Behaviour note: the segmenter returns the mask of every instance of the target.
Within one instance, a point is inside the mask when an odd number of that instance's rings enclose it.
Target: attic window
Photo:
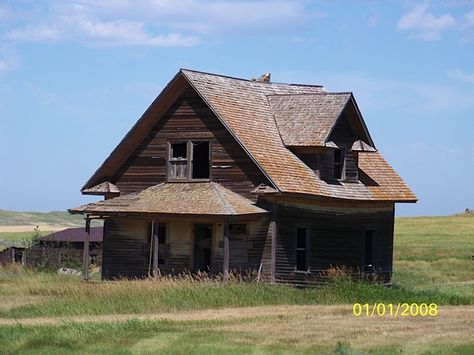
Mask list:
[[[193,155],[192,166],[192,179],[209,179],[209,170],[210,166],[209,151],[209,141],[203,142],[192,142],[192,146],[193,150],[192,151]]]
[[[207,180],[210,176],[210,141],[187,141],[185,142],[173,142],[169,144],[168,178],[171,180],[181,180],[185,181],[192,180]]]
[[[336,179],[344,179],[345,171],[345,151],[342,149],[335,149],[333,153],[333,158],[334,156],[333,163],[333,177]]]
[[[187,143],[178,142],[180,143],[172,143],[170,146],[169,173],[169,177],[175,179],[187,179],[188,175],[188,166]]]

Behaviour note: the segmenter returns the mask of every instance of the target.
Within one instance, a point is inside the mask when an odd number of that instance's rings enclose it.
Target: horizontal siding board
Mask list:
[[[364,234],[366,229],[376,230],[376,258],[375,263],[379,273],[385,282],[390,282],[392,267],[393,233],[393,208],[390,212],[386,210],[370,213],[338,211],[317,211],[291,206],[278,206],[278,232],[276,258],[276,276],[277,280],[302,282],[306,280],[317,278],[320,272],[336,266],[349,268],[355,271],[362,270],[364,254]],[[309,229],[310,267],[310,274],[303,274],[296,272],[296,231],[297,227],[305,227]]]
[[[182,94],[132,153],[111,180],[120,190],[122,194],[140,191],[146,188],[166,181],[167,140],[209,139],[212,143],[212,161],[211,176],[212,180],[221,184],[227,188],[252,200],[257,197],[249,192],[261,183],[270,184],[259,169],[196,93],[193,89],[187,88]]]

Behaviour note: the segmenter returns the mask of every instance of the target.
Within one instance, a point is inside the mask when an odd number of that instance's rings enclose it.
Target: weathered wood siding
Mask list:
[[[320,272],[336,266],[344,266],[356,271],[362,271],[364,260],[364,239],[366,230],[375,230],[375,266],[380,277],[386,282],[390,282],[392,269],[393,233],[394,214],[393,205],[383,206],[379,208],[338,208],[335,204],[334,208],[304,208],[291,205],[279,205],[278,210],[277,226],[278,230],[276,260],[276,280],[282,282],[293,282],[302,283],[308,281],[319,281]],[[309,233],[309,258],[310,273],[296,272],[296,234],[297,228],[307,228]]]
[[[104,226],[103,275],[104,279],[112,279],[122,277],[144,277],[148,275],[150,256],[150,240],[147,227],[149,220],[144,220],[125,218],[116,218],[105,221]],[[159,220],[159,224],[166,224],[166,242],[165,261],[164,265],[160,265],[160,272],[174,274],[193,270],[194,254],[194,225],[193,221],[175,220]],[[252,269],[257,271],[259,268],[267,235],[268,225],[268,218],[263,218],[259,220],[246,222],[248,234],[236,236],[230,240],[230,268],[236,270],[245,270]],[[211,256],[211,272],[220,274],[223,270],[223,243],[224,223],[214,223]]]
[[[108,219],[104,223],[104,234],[102,264],[102,275],[104,279],[112,279],[122,277],[134,278],[135,277],[142,277],[148,275],[148,259],[149,248],[146,237],[147,231],[147,225],[146,221],[133,219],[122,218]]]
[[[160,266],[162,272],[175,274],[191,270],[193,266],[192,264],[193,260],[192,257],[194,237],[193,236],[194,231],[192,222],[180,220],[171,220],[169,221],[160,221],[160,223],[166,224],[166,229],[167,233],[166,240],[166,244],[165,263],[163,267]]]
[[[120,190],[122,194],[139,191],[156,184],[166,181],[167,145],[167,141],[172,140],[205,139],[211,140],[211,157],[212,161],[211,180],[217,182],[233,191],[251,199],[256,199],[255,195],[250,194],[251,190],[261,183],[270,184],[259,169],[192,88],[187,88],[175,102],[129,157],[111,180]]]

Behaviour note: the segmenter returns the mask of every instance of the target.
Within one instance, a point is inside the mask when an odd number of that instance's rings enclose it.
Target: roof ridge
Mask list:
[[[228,212],[233,215],[237,213],[236,212],[234,208],[230,205],[222,194],[219,190],[218,186],[222,186],[220,184],[213,182],[211,182],[211,185],[217,194],[218,198],[220,199],[224,206],[224,209]]]
[[[312,92],[310,93],[284,93],[280,94],[276,93],[272,94],[266,94],[267,97],[272,96],[305,96],[324,95],[351,95],[354,93],[350,92]]]
[[[307,87],[324,88],[324,86],[323,85],[315,84],[300,84],[296,83],[274,82],[263,82],[255,80],[242,78],[233,76],[225,75],[214,73],[196,70],[184,68],[180,68],[180,72],[186,71],[196,73],[214,76],[218,77],[225,78],[253,83],[265,85],[277,85],[296,86]]]

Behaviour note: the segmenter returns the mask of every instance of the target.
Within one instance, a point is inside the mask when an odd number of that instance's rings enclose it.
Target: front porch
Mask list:
[[[102,275],[104,279],[144,277],[165,274],[178,274],[184,272],[207,272],[213,274],[223,273],[225,279],[230,269],[244,270],[260,266],[253,254],[259,252],[253,250],[252,233],[262,222],[258,220],[236,220],[232,221],[192,218],[163,218],[145,219],[125,217],[116,217],[105,220],[104,230],[104,245]]]
[[[261,271],[265,243],[268,230],[269,214],[266,210],[256,206],[249,200],[215,183],[166,183],[150,187],[137,194],[126,195],[71,209],[70,213],[81,213],[86,215],[86,231],[91,219],[104,219],[104,235],[102,265],[102,275],[103,279],[128,278],[138,278],[162,274],[203,271],[215,274],[222,273],[226,280],[230,269],[245,270],[252,269]],[[84,277],[88,276],[87,241],[84,245]]]

